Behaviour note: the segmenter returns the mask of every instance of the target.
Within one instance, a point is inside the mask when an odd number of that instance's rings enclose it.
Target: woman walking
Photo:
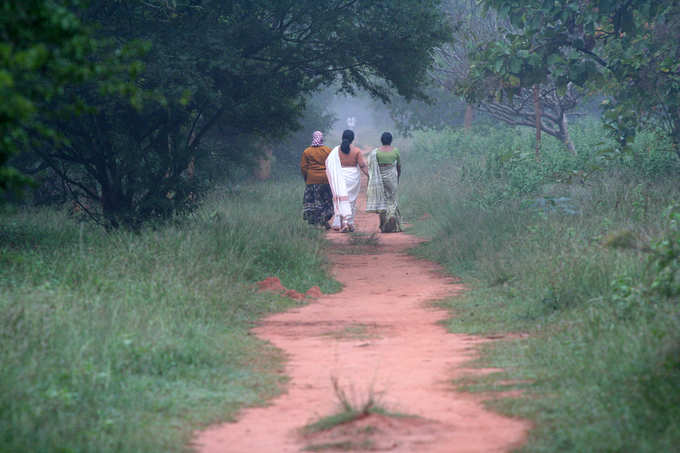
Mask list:
[[[386,233],[402,231],[401,222],[401,217],[398,206],[398,187],[401,170],[400,154],[397,148],[392,147],[392,135],[388,132],[384,132],[381,137],[382,146],[373,150],[369,157],[369,180],[367,190],[367,198],[366,211],[378,213],[380,217],[380,231]]]
[[[318,225],[330,230],[329,221],[334,214],[333,203],[333,197],[329,183],[326,174],[325,162],[331,151],[329,147],[323,144],[323,134],[319,131],[314,131],[311,146],[305,149],[302,155],[300,165],[302,175],[305,181],[306,185],[303,197],[303,217],[310,225]]]
[[[335,217],[333,224],[333,229],[345,232],[354,231],[355,227],[354,222],[357,196],[359,192],[361,178],[360,171],[368,176],[367,167],[361,150],[351,144],[354,139],[354,133],[350,130],[344,130],[342,137],[342,144],[333,149],[326,161],[326,169],[327,177],[333,193],[333,198]]]

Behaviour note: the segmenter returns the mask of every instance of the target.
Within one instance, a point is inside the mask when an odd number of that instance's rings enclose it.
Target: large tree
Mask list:
[[[244,137],[279,138],[296,127],[296,121],[304,107],[304,96],[323,86],[338,82],[343,90],[363,89],[384,100],[394,91],[408,98],[421,96],[420,88],[431,62],[431,49],[442,44],[448,35],[447,25],[438,13],[438,0],[323,0],[189,0],[173,2],[158,0],[115,2],[96,0],[82,13],[83,21],[97,25],[100,38],[114,38],[121,44],[142,40],[152,44],[144,60],[145,69],[136,84],[148,94],[142,108],[135,108],[126,100],[102,94],[88,85],[78,88],[79,95],[98,108],[76,119],[59,117],[52,124],[71,139],[65,145],[37,147],[36,155],[62,177],[95,215],[100,211],[108,225],[135,224],[141,219],[172,212],[192,197],[191,181],[186,177],[188,168],[216,158],[234,160],[242,159]]]

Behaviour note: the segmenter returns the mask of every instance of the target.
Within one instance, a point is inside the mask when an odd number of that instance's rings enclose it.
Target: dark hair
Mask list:
[[[392,142],[392,136],[390,132],[384,132],[381,137],[381,143],[384,145],[390,145]]]
[[[348,130],[343,131],[342,138],[342,142],[340,146],[341,151],[347,154],[350,152],[350,145],[354,139],[354,135],[353,131],[348,129]]]

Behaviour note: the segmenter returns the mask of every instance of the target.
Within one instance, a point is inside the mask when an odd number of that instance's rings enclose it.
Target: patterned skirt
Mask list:
[[[369,170],[370,175],[367,190],[367,212],[374,212],[379,214],[380,223],[379,227],[381,232],[385,233],[398,232],[402,232],[401,216],[398,205],[398,175],[396,164],[388,165],[378,165],[374,150],[371,155],[370,159]]]
[[[303,219],[313,225],[326,225],[329,220],[333,217],[334,213],[332,192],[329,184],[307,184],[303,196]]]
[[[385,196],[386,205],[385,209],[379,211],[380,224],[379,227],[382,233],[402,232],[401,220],[401,216],[398,205],[398,179],[395,165],[390,168],[386,169],[381,168],[380,171],[382,179]]]

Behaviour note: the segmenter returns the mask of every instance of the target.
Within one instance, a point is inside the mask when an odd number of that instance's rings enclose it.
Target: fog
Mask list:
[[[342,94],[334,94],[327,97],[330,101],[326,106],[326,112],[331,114],[336,119],[330,130],[326,132],[326,143],[330,146],[334,146],[340,143],[342,132],[346,129],[354,130],[355,136],[354,145],[366,151],[380,145],[380,137],[383,132],[388,131],[392,133],[396,140],[398,136],[395,125],[390,116],[389,106],[378,100],[374,100],[368,94],[351,96]]]

